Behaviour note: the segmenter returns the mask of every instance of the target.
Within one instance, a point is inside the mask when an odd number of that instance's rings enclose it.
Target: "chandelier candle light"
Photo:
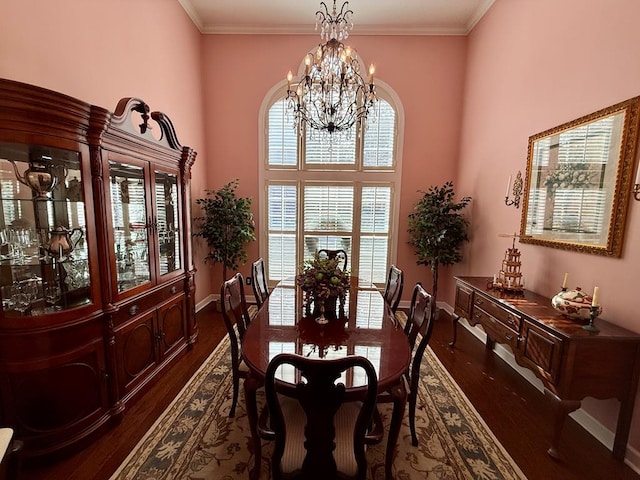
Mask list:
[[[293,75],[290,70],[287,75],[287,109],[289,114],[293,114],[294,126],[301,136],[308,128],[312,137],[317,133],[322,137],[332,141],[337,135],[349,138],[354,124],[367,118],[373,111],[377,100],[374,82],[375,67],[372,63],[369,68],[369,83],[366,84],[360,73],[360,67],[355,50],[343,44],[353,26],[351,19],[353,11],[349,9],[349,2],[344,3],[338,13],[335,0],[331,14],[323,1],[319,4],[325,9],[316,11],[316,31],[320,26],[320,36],[325,43],[319,44],[315,52],[308,52],[304,59],[305,71],[297,83],[293,84]]]

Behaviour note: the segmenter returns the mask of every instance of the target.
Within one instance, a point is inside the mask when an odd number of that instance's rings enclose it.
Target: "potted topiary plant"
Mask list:
[[[239,184],[239,179],[235,179],[218,190],[205,190],[207,197],[197,199],[196,204],[200,206],[205,215],[194,218],[197,230],[192,236],[204,238],[207,242],[209,251],[205,258],[205,262],[222,263],[222,282],[227,279],[227,269],[237,270],[239,264],[243,264],[247,261],[246,244],[255,240],[253,215],[251,211],[251,198],[238,198],[235,192]]]
[[[416,264],[429,266],[433,277],[432,308],[434,314],[437,295],[439,266],[444,265],[453,265],[462,259],[461,248],[463,243],[468,241],[468,222],[460,212],[471,202],[471,197],[465,197],[458,203],[454,202],[454,195],[453,182],[448,181],[442,187],[431,186],[427,192],[420,191],[424,194],[416,203],[408,221],[409,242],[413,247],[418,258]]]

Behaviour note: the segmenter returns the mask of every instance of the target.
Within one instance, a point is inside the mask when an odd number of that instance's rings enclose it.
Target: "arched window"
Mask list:
[[[349,139],[331,143],[318,135],[298,135],[287,113],[285,99],[286,87],[276,88],[265,100],[262,111],[264,136],[261,150],[264,160],[260,174],[264,194],[261,203],[260,230],[261,254],[266,260],[268,281],[274,282],[296,274],[298,266],[313,256],[316,250],[322,248],[347,250],[348,268],[354,275],[378,284],[385,282],[389,264],[394,261],[397,241],[397,216],[400,182],[399,133],[402,123],[398,105],[382,86],[377,85],[378,103],[375,120],[365,125],[355,125]]]

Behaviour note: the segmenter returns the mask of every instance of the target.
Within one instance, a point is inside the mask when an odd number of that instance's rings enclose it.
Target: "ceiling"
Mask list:
[[[349,0],[349,6],[353,12],[353,34],[370,35],[467,35],[482,17],[495,0]],[[202,33],[218,34],[319,34],[314,30],[315,22],[315,12],[320,9],[320,0],[178,0],[194,23]],[[331,0],[325,0],[330,12],[333,4]],[[339,0],[336,4],[339,12],[343,2]]]

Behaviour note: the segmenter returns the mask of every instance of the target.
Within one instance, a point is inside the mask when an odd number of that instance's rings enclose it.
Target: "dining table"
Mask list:
[[[402,327],[376,287],[368,282],[351,275],[350,287],[342,307],[338,308],[334,315],[327,315],[329,321],[325,324],[317,321],[319,315],[314,315],[303,292],[296,286],[294,277],[284,279],[274,287],[267,300],[258,311],[246,331],[242,343],[242,356],[249,371],[244,383],[245,400],[255,460],[249,476],[253,480],[259,480],[262,454],[257,397],[257,390],[264,385],[265,374],[270,361],[279,353],[293,353],[319,359],[330,359],[352,355],[363,355],[374,365],[378,379],[378,393],[390,392],[393,400],[393,408],[388,431],[385,455],[385,479],[391,480],[393,459],[407,400],[407,393],[403,376],[409,366],[411,355],[409,343]],[[345,384],[347,396],[365,388],[366,376],[355,370],[341,379]],[[281,389],[288,390],[293,394],[299,375],[292,369],[282,369],[277,375]]]

